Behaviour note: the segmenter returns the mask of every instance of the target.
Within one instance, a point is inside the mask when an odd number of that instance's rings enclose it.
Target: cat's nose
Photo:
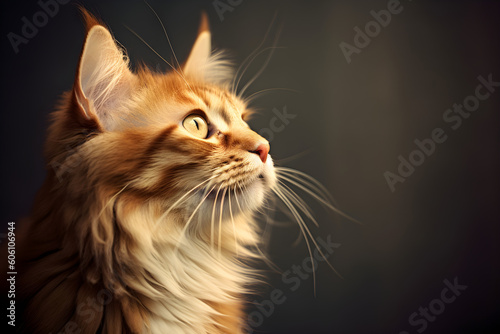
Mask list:
[[[255,150],[249,152],[253,153],[258,154],[262,162],[265,163],[267,160],[268,155],[270,148],[270,146],[268,142],[263,142],[258,144]]]

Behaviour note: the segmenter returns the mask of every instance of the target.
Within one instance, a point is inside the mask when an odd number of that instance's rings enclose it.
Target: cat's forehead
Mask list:
[[[214,124],[221,131],[235,127],[246,125],[242,118],[248,110],[246,102],[235,94],[227,87],[195,82],[187,82],[181,77],[173,75],[159,76],[149,76],[144,76],[140,85],[139,94],[134,100],[133,111],[126,120],[130,123],[130,118],[134,118],[134,124],[142,124],[146,125],[174,123],[178,123],[191,113],[199,113],[204,114],[209,122]]]
[[[201,102],[206,108],[205,112],[209,113],[208,117],[214,117],[222,119],[225,123],[230,124],[237,120],[240,120],[242,115],[246,109],[245,103],[235,95],[226,89],[217,87],[205,86],[206,87],[201,87],[197,90],[187,90],[188,94],[192,93],[199,104]]]
[[[210,122],[218,125],[221,130],[243,124],[242,115],[246,112],[247,107],[245,102],[234,94],[229,90],[222,87],[206,85],[187,85],[180,91],[178,91],[177,98],[181,101],[184,106],[183,110],[185,113],[201,111],[205,114]]]

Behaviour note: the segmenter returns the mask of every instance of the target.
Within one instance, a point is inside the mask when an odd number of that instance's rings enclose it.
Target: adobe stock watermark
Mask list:
[[[85,301],[78,304],[76,308],[76,313],[79,317],[83,323],[87,324],[93,321],[95,317],[102,313],[103,307],[111,303],[113,299],[112,293],[106,289],[100,289],[94,298],[87,297]],[[81,333],[82,329],[80,328],[78,323],[74,321],[68,321],[62,329],[57,333],[48,333],[51,334],[74,334]]]
[[[80,165],[83,160],[83,157],[80,152],[74,148],[70,147],[71,146],[66,146],[66,153],[62,163],[53,160],[50,164],[56,176],[60,183],[64,182],[65,174],[70,173],[76,168]]]
[[[34,13],[29,20],[26,16],[21,17],[22,26],[19,34],[12,32],[7,33],[7,37],[16,55],[19,51],[20,45],[27,44],[38,34],[39,30],[48,24],[50,18],[52,18],[57,15],[60,9],[60,5],[64,5],[70,2],[72,0],[39,0],[37,3],[40,8],[40,10]]]
[[[51,161],[50,164],[54,172],[60,183],[64,182],[65,175],[74,171],[82,163],[84,159],[84,155],[78,150],[79,144],[76,148],[69,145],[66,145],[63,159]],[[83,133],[87,136],[91,135],[93,131],[87,130]]]
[[[377,37],[381,33],[382,29],[387,27],[390,23],[393,15],[400,14],[404,9],[399,0],[389,0],[387,3],[387,9],[382,9],[378,11],[372,10],[371,9],[370,14],[374,19],[366,23],[363,30],[358,26],[353,27],[355,34],[353,41],[353,45],[343,41],[339,45],[340,48],[348,64],[352,63],[352,58],[353,54],[358,54],[370,44],[373,38]]]
[[[297,115],[293,114],[287,112],[287,106],[285,105],[281,111],[276,108],[271,109],[274,115],[275,116],[270,119],[268,127],[263,128],[258,131],[258,134],[265,138],[269,142],[273,141],[276,133],[282,132],[288,124],[290,124],[291,120],[295,119]]]
[[[426,158],[430,156],[436,151],[438,144],[444,143],[448,138],[447,131],[439,127],[431,130],[429,138],[419,139],[413,140],[416,148],[410,152],[407,156],[399,155],[398,158],[399,163],[396,173],[389,171],[385,171],[383,175],[391,192],[395,192],[397,184],[405,182],[415,171],[416,167],[420,166],[425,162]],[[500,82],[494,82],[491,73],[486,78],[482,76],[477,77],[479,83],[476,87],[473,94],[466,97],[461,104],[453,104],[452,108],[446,109],[443,113],[442,118],[446,125],[454,131],[460,128],[464,120],[469,118],[480,106],[481,101],[484,101],[489,98],[496,88],[500,86]]]
[[[286,291],[276,288],[271,291],[268,298],[260,301],[252,301],[258,309],[248,314],[247,319],[247,326],[245,334],[254,333],[254,330],[261,326],[267,318],[271,316],[279,305],[283,304],[287,299],[286,293],[295,291],[300,288],[302,281],[307,280],[317,270],[319,262],[323,262],[327,260],[341,244],[332,242],[331,235],[328,235],[325,240],[319,236],[316,240],[318,244],[321,248],[324,258],[318,249],[313,250],[313,257],[309,257],[304,258],[300,265],[294,265],[282,274],[282,281],[287,287]]]
[[[439,315],[440,315],[446,310],[446,306],[454,302],[468,287],[465,285],[459,284],[457,276],[455,277],[452,284],[447,278],[443,282],[445,286],[441,291],[439,297],[432,300],[424,307],[420,306],[417,311],[410,314],[408,321],[410,326],[412,326],[417,333],[423,333],[428,328],[429,324],[435,321]],[[399,334],[410,334],[410,331],[400,331]]]
[[[229,12],[233,12],[236,7],[240,5],[243,1],[244,0],[213,0],[212,4],[221,22],[224,21],[224,13]]]

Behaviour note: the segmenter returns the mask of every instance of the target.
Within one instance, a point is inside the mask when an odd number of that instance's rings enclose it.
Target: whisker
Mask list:
[[[282,91],[286,91],[290,92],[299,93],[299,91],[293,89],[281,88],[267,88],[269,89],[264,89],[256,92],[247,97],[244,98],[244,101],[248,103],[251,102],[252,102],[252,98],[261,94],[271,91],[279,90]]]
[[[231,189],[229,189],[228,196],[228,201],[229,211],[233,229],[233,233],[235,245],[236,254],[238,257],[238,245],[236,231],[234,219],[232,210],[231,199]],[[236,194],[235,192],[235,196],[236,198]]]
[[[344,278],[338,272],[331,264],[321,250],[310,231],[305,222],[301,216],[287,198],[281,192],[281,197],[280,197],[289,208],[292,212],[296,218],[298,218],[297,222],[299,223],[299,227],[302,223],[302,225],[313,243],[318,251],[322,256],[326,262],[330,267],[339,277]],[[280,192],[280,189],[274,189],[272,190],[276,192],[276,191]],[[306,240],[306,244],[307,242],[307,238],[305,238]],[[312,257],[310,261],[313,261]]]
[[[263,213],[265,217],[266,221],[266,222],[263,233],[262,232],[263,238],[265,240],[264,244],[269,244],[271,237],[271,233],[272,229],[269,227],[274,223],[274,219],[273,219],[275,211],[271,209],[271,207],[275,207],[275,203],[272,204],[274,205],[268,207],[267,209],[268,213]],[[275,202],[275,197],[274,197],[269,200],[274,200],[272,201]]]
[[[241,207],[237,196],[235,195],[236,202],[240,213],[241,211],[242,213],[242,209]],[[242,189],[240,183],[239,185],[239,181],[236,181],[235,187],[236,185],[240,190],[240,194],[242,191]]]
[[[311,253],[311,248],[305,232],[307,232],[307,234],[320,254],[331,269],[341,278],[344,278],[340,274],[332,265],[328,260],[316,241],[311,233],[311,232],[302,218],[290,201],[283,194],[279,189],[272,189],[288,207],[293,214],[296,218],[299,226],[304,236],[311,260],[314,268],[314,263],[315,263]],[[313,270],[314,288],[314,293],[316,296],[316,291],[315,270]]]
[[[215,184],[205,195],[192,213],[186,223],[181,232],[181,234],[178,242],[175,248],[177,251],[179,247],[184,238],[185,234],[194,216],[211,192],[215,187]]]
[[[155,10],[152,7],[146,0],[144,0],[144,1],[154,14],[162,27],[164,33],[168,42],[170,48],[172,52],[174,58],[178,67],[182,74],[182,69],[177,58],[170,40],[165,27],[162,21]]]
[[[216,177],[220,174],[216,174],[194,187],[182,196],[168,208],[166,212],[164,212],[156,222],[154,225],[156,227],[159,223],[162,220],[179,204],[189,195],[194,191],[206,183],[210,181]],[[190,196],[190,197],[194,195],[194,194]]]
[[[275,40],[272,47],[271,46],[271,51],[266,59],[264,63],[257,73],[252,77],[252,79],[247,82],[247,83],[238,94],[238,96],[243,96],[244,93],[249,86],[260,76],[267,66],[274,52],[279,47],[276,47],[281,31],[281,27],[280,29],[276,35]]]
[[[243,189],[248,187],[246,185],[243,185],[243,188],[239,182],[238,181],[237,184],[240,190],[240,193],[242,193],[246,190]],[[241,211],[241,206],[240,209]]]
[[[289,209],[284,203],[280,201],[281,202],[276,202],[276,205],[280,212],[286,215],[292,222],[296,222],[296,218],[292,215]],[[303,235],[300,230],[296,239],[292,244],[294,247],[298,245],[300,241],[303,237]],[[273,221],[273,224],[277,226],[282,226],[282,227],[286,226],[290,226],[289,222],[282,221],[282,222]]]
[[[258,242],[256,241],[253,245],[265,263],[271,268],[277,272],[280,272],[280,268],[278,268],[276,264],[274,264],[260,248]],[[236,202],[240,212],[242,212],[242,209],[238,199],[238,197],[235,193],[235,196]],[[243,190],[239,181],[237,181],[235,186],[237,186],[241,194]]]
[[[289,162],[300,158],[309,153],[310,153],[311,149],[306,149],[308,150],[303,150],[303,151],[293,155],[283,158],[278,159],[275,157],[273,157],[273,162],[274,160],[275,166],[275,168],[279,168],[279,166],[276,166],[276,164],[284,164]]]
[[[126,25],[123,25],[139,39],[152,51],[161,59],[175,71],[177,72],[176,68],[167,61],[153,48],[139,35],[132,29]]]
[[[222,186],[222,184],[221,184],[218,189],[213,203],[211,218],[211,247],[214,248],[214,244],[215,240],[214,235],[215,234],[214,227],[215,213],[215,209],[217,201],[218,195]]]
[[[253,245],[261,257],[261,261],[262,260],[274,271],[278,273],[282,273],[282,270],[274,263],[269,259],[267,255],[263,252],[259,246],[259,245],[257,242],[253,244]]]
[[[221,200],[220,210],[219,217],[219,224],[218,229],[219,227],[218,242],[218,248],[219,256],[221,256],[222,240],[222,222],[223,208],[225,196],[227,189],[228,188],[224,188]]]
[[[242,68],[254,55],[254,54],[258,52],[265,42],[266,41],[272,27],[277,16],[277,15],[276,11],[271,22],[266,32],[262,41],[261,42],[254,51],[248,55],[246,59],[242,62],[235,74],[231,84],[233,93],[236,93],[238,86],[242,76],[244,75],[246,69],[242,72],[240,77],[238,79],[238,75]],[[237,83],[234,82],[237,80]]]
[[[315,263],[313,259],[311,247],[305,231],[306,228],[308,230],[306,225],[299,213],[297,212],[292,203],[290,203],[286,197],[281,191],[280,189],[276,188],[274,191],[290,210],[294,216],[303,234],[310,257],[313,268],[313,281],[314,295],[316,295],[316,277],[315,273],[316,269],[315,267]],[[313,241],[315,239],[311,238]],[[316,245],[317,249],[319,247]]]
[[[322,184],[317,180],[309,175],[305,173],[291,168],[283,167],[277,167],[276,170],[279,175],[284,173],[307,186],[311,187],[311,189],[317,191],[319,195],[321,193],[327,202],[328,200],[336,205],[334,198],[332,197],[330,193],[323,184]]]
[[[252,58],[246,65],[243,71],[244,74],[259,55],[269,50],[273,51],[270,53],[274,52],[274,49],[284,49],[284,47],[283,47],[269,46],[271,47],[267,47],[257,52]],[[243,75],[241,75],[236,84],[238,86],[240,82],[243,77]],[[238,96],[242,97],[242,93],[238,93]]]
[[[308,188],[304,185],[296,181],[288,176],[286,176],[282,174],[278,174],[277,176],[279,180],[284,180],[301,189],[309,194],[319,201],[320,201],[321,204],[326,205],[330,205],[334,206],[330,203],[329,199],[325,198],[323,193],[319,192],[319,194],[316,193],[312,190]]]
[[[289,199],[294,202],[294,203],[318,228],[320,226],[319,225],[316,220],[311,213],[310,209],[304,201],[289,187],[283,182],[282,181],[278,181],[282,186],[281,190],[283,191],[285,195],[288,195]]]
[[[140,36],[133,30],[129,27],[126,25],[124,26],[138,38],[152,51],[161,59],[168,65],[172,68],[172,70],[178,74],[184,82],[190,89],[192,92],[192,88],[191,87],[185,78],[182,73],[181,73],[172,65],[167,61],[153,48]]]
[[[362,223],[346,214],[332,205],[331,203],[318,195],[306,187],[299,183],[283,175],[280,175],[279,178],[280,178],[287,181],[301,189],[307,193],[318,201],[322,204],[329,208],[329,209],[346,218],[361,225],[363,225]]]

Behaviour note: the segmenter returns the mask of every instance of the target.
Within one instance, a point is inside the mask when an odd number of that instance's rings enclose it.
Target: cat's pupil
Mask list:
[[[199,130],[199,126],[197,121],[195,120],[193,120],[197,128],[197,130]]]

